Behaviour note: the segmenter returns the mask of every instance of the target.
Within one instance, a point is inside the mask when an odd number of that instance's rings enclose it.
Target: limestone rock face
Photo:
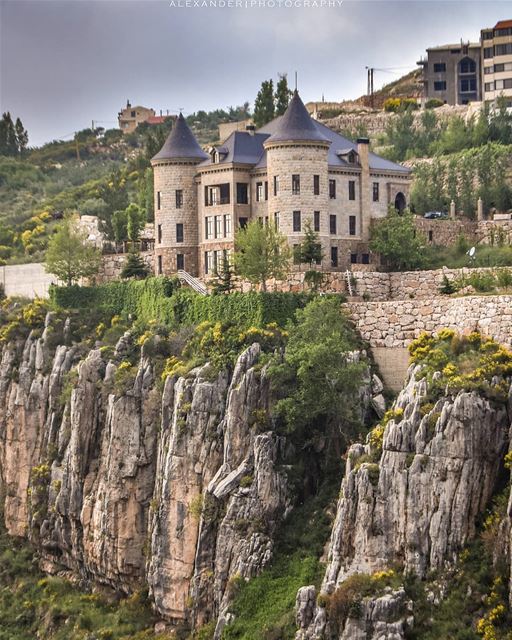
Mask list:
[[[285,443],[272,431],[268,417],[269,385],[264,368],[259,367],[260,345],[254,344],[240,356],[232,373],[215,371],[207,364],[180,378],[167,378],[163,385],[156,378],[151,360],[142,352],[136,367],[127,366],[135,348],[128,333],[121,338],[110,361],[99,348],[86,353],[75,345],[52,346],[56,341],[50,313],[43,333],[3,347],[0,364],[0,485],[6,525],[12,535],[29,537],[39,549],[41,567],[48,572],[66,572],[87,587],[100,582],[126,594],[147,584],[157,610],[166,619],[199,625],[220,616],[219,629],[228,621],[227,607],[235,582],[256,576],[272,557],[274,531],[289,509],[290,497],[284,472],[279,468]]]
[[[484,509],[493,492],[508,438],[509,423],[506,408],[496,406],[475,392],[460,392],[454,397],[443,397],[423,416],[421,408],[428,390],[425,380],[417,380],[418,370],[411,370],[408,383],[398,396],[395,407],[404,411],[402,420],[391,420],[387,425],[384,434],[382,455],[378,464],[364,463],[358,465],[359,458],[370,451],[368,445],[354,445],[349,451],[348,462],[331,539],[323,590],[331,593],[343,579],[356,572],[370,573],[388,567],[393,563],[403,563],[404,569],[423,577],[429,569],[438,569],[454,561],[463,545],[474,535],[477,517]]]
[[[356,573],[371,573],[397,566],[424,578],[430,569],[441,569],[455,563],[459,550],[474,536],[478,516],[482,514],[495,490],[508,440],[509,420],[507,408],[494,403],[475,392],[464,392],[440,398],[433,406],[428,404],[428,387],[418,367],[411,367],[406,385],[397,398],[394,409],[404,411],[385,426],[381,456],[376,458],[370,444],[355,444],[350,449],[328,550],[328,559],[322,587],[322,594],[331,594],[349,576]],[[299,640],[323,638],[325,633],[340,640],[384,638],[403,640],[407,626],[413,622],[403,590],[391,591],[382,596],[363,600],[361,615],[357,620],[348,619],[342,631],[333,633],[325,612],[315,604],[311,587],[306,587],[298,592],[296,609]]]

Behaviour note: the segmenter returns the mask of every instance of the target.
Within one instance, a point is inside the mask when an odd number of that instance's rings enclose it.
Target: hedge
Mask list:
[[[224,295],[201,296],[190,289],[182,288],[177,280],[163,277],[153,277],[140,281],[118,281],[90,287],[52,287],[50,293],[51,300],[57,307],[80,309],[92,308],[102,310],[112,315],[131,315],[143,321],[155,320],[168,326],[195,325],[206,320],[238,323],[243,329],[252,326],[261,326],[273,322],[283,327],[294,315],[296,310],[304,307],[311,298],[313,294],[303,293],[261,292],[235,293]]]
[[[143,320],[156,319],[167,324],[171,324],[173,317],[170,302],[172,294],[180,287],[178,280],[164,277],[156,277],[143,280],[117,281],[100,285],[85,287],[77,286],[63,287],[51,286],[50,291],[50,298],[52,303],[61,308],[83,309],[92,308],[100,310],[112,315],[132,315]]]

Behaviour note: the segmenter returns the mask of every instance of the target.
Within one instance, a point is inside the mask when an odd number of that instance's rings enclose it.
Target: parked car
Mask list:
[[[432,219],[447,218],[448,214],[446,212],[440,211],[429,211],[424,214],[424,218],[428,219]]]

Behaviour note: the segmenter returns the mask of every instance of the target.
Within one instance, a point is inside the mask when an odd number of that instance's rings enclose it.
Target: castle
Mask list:
[[[386,217],[390,203],[400,211],[407,205],[411,170],[369,152],[369,139],[359,139],[356,144],[311,118],[296,90],[286,112],[258,130],[234,131],[222,145],[213,147],[208,154],[202,150],[181,113],[160,151],[153,157],[155,208],[155,273],[168,275],[183,269],[195,276],[210,277],[233,250],[235,230],[258,218],[265,224],[274,224],[287,238],[292,247],[301,244],[307,222],[318,235],[323,251],[322,269],[331,271],[344,270],[357,263],[369,264],[372,260],[368,247],[371,220]]]

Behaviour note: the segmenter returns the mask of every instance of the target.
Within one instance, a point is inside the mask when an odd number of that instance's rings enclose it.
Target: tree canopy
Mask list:
[[[285,275],[290,262],[291,254],[286,238],[270,224],[264,225],[258,220],[253,220],[248,225],[237,232],[235,238],[235,246],[234,263],[237,274],[254,284],[261,283],[262,291],[266,291],[266,280],[270,278],[280,279]]]
[[[9,156],[21,156],[26,150],[28,143],[28,134],[19,116],[14,124],[10,112],[4,112],[0,122],[0,155]]]
[[[261,87],[256,97],[254,111],[254,123],[258,128],[263,126],[274,118],[275,114],[273,80],[271,79],[262,82]]]
[[[419,269],[425,265],[426,259],[425,247],[426,241],[422,234],[418,233],[415,226],[413,215],[407,210],[400,215],[394,207],[390,206],[388,216],[373,227],[370,243],[370,249],[378,253],[385,259],[386,265],[389,269],[398,271]]]
[[[97,248],[87,243],[86,234],[77,228],[77,216],[67,216],[59,225],[56,232],[49,240],[45,258],[45,267],[47,272],[51,273],[69,286],[83,278],[91,277],[98,272],[101,262],[101,253]]]

